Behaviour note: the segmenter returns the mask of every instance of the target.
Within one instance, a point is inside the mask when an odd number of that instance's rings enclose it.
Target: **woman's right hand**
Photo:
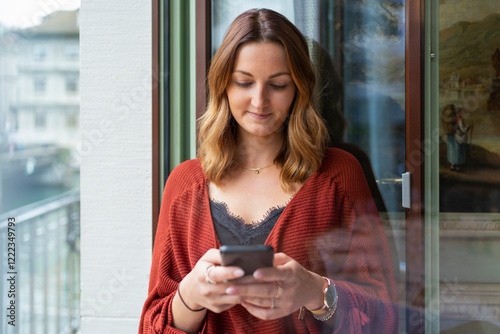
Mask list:
[[[221,261],[220,251],[217,249],[210,249],[203,255],[192,270],[182,281],[180,287],[180,291],[183,299],[192,309],[196,309],[204,307],[216,313],[222,312],[243,301],[240,296],[230,295],[226,294],[226,289],[234,284],[234,279],[240,279],[238,283],[255,282],[255,279],[251,276],[243,278],[244,274],[243,270],[238,267],[220,265]]]

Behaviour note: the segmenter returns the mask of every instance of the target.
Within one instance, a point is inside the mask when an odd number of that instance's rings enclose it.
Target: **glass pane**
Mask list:
[[[439,95],[440,141],[439,159],[440,207],[440,328],[447,333],[463,332],[474,333],[500,333],[500,245],[499,241],[500,231],[500,11],[500,1],[470,0],[454,1],[440,1],[439,14]]]
[[[229,24],[241,13],[246,10],[254,8],[268,8],[274,10],[283,14],[294,23],[294,8],[293,6],[294,0],[267,1],[265,0],[253,0],[249,1],[243,0],[216,0],[212,2],[212,54],[214,54],[220,44],[221,44]]]
[[[0,0],[0,233],[2,277],[0,283],[1,303],[4,313],[0,318],[0,333],[64,333],[77,332],[80,324],[79,305],[79,284],[80,188],[79,71],[79,30],[78,26],[79,0],[38,2],[25,0],[17,1]]]
[[[339,0],[323,1],[316,0],[298,1],[240,1],[219,0],[213,1],[212,24],[212,52],[218,48],[228,26],[237,15],[247,9],[264,7],[279,11],[298,27],[308,40],[311,56],[317,71],[318,107],[328,125],[332,140],[331,146],[339,147],[353,154],[361,164],[383,222],[390,245],[398,284],[400,303],[405,304],[405,212],[401,205],[401,175],[405,169],[405,2],[400,0],[388,1],[343,1]],[[400,331],[405,329],[405,311],[400,311]]]

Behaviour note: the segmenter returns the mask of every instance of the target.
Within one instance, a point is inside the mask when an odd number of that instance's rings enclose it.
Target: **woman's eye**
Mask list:
[[[287,85],[286,84],[284,85],[271,84],[271,87],[278,90],[286,88]]]
[[[236,81],[235,84],[240,87],[247,87],[251,85],[251,83],[247,82],[240,82]]]

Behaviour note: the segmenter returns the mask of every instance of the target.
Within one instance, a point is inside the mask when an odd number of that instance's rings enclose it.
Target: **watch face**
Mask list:
[[[325,296],[325,300],[328,307],[330,308],[334,305],[337,294],[336,288],[332,285],[328,286]]]

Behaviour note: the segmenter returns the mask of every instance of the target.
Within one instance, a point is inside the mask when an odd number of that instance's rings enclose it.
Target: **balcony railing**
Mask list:
[[[77,189],[0,215],[0,233],[2,277],[0,281],[2,312],[0,319],[0,333],[11,334],[58,333],[76,333],[80,326],[80,193]],[[15,306],[15,317],[7,317],[5,311],[13,302]],[[10,268],[13,258],[12,249],[8,249],[11,245],[15,234],[15,265]],[[15,225],[9,231],[9,218],[15,218]],[[14,296],[12,292],[11,282],[15,282]],[[15,318],[15,327],[8,323]],[[12,276],[16,279],[9,281]]]

